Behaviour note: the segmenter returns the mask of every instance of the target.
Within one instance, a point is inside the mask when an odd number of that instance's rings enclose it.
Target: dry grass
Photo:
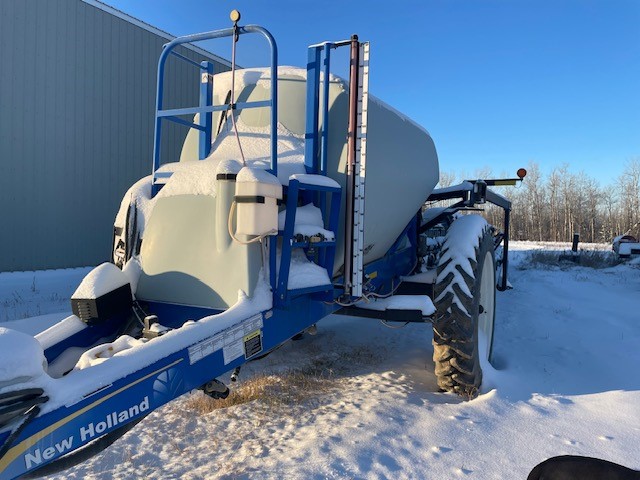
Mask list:
[[[617,265],[622,262],[615,253],[611,251],[593,250],[581,250],[577,255],[577,260],[575,263],[569,260],[560,260],[561,256],[569,257],[573,254],[569,252],[542,250],[530,252],[528,256],[529,266],[538,266],[542,265],[553,266],[566,266],[577,265],[597,269],[609,268]],[[521,268],[528,268],[527,264],[523,264]]]
[[[334,378],[330,378],[312,375],[301,371],[291,371],[276,375],[259,375],[243,381],[235,388],[231,392],[226,399],[212,399],[203,394],[193,396],[187,400],[186,406],[200,414],[205,414],[217,410],[253,402],[258,400],[271,408],[283,407],[302,403],[310,398],[336,390],[339,381]]]
[[[597,269],[608,268],[621,264],[623,262],[614,251],[590,251],[588,252],[583,252],[581,255],[580,265]]]
[[[316,356],[308,364],[297,369],[290,369],[283,372],[267,374],[262,374],[242,380],[231,392],[226,399],[213,399],[203,394],[194,395],[186,401],[186,406],[200,414],[205,414],[213,411],[257,401],[272,410],[279,408],[285,409],[294,405],[298,405],[320,396],[332,393],[339,389],[344,380],[344,375],[353,370],[354,366],[369,364],[376,362],[377,356],[370,348],[362,346],[340,353],[328,353]]]

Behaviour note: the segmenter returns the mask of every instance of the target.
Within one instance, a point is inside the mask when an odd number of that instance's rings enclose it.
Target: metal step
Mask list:
[[[398,287],[394,294],[399,295],[425,295],[433,299],[434,292],[433,283],[424,283],[407,281],[403,281]]]
[[[277,286],[274,292],[274,301],[276,305],[286,305],[290,299],[296,296],[323,292],[323,300],[329,301],[333,299],[333,284],[328,284],[299,289],[289,289],[288,285],[292,252],[293,248],[305,248],[309,253],[311,248],[316,252],[312,261],[326,270],[329,281],[333,275],[333,269],[336,246],[336,240],[326,240],[315,236],[301,239],[294,234],[296,215],[300,192],[317,192],[321,195],[331,195],[331,208],[329,212],[323,211],[323,219],[328,230],[336,233],[338,226],[341,189],[338,185],[330,186],[323,182],[309,183],[311,175],[305,175],[300,179],[309,181],[301,181],[293,177],[290,181],[287,190],[286,216],[284,230],[280,230],[278,234],[282,239],[281,261],[277,279]]]
[[[430,318],[423,316],[420,310],[391,309],[381,310],[372,310],[360,308],[353,306],[347,306],[349,307],[344,307],[334,313],[336,314],[381,320],[388,322],[421,323],[425,323],[430,321]]]

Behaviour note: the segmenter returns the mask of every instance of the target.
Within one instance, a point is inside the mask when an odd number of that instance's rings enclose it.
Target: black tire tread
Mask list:
[[[469,399],[476,398],[482,379],[482,371],[480,365],[478,351],[478,306],[473,295],[479,295],[479,282],[476,282],[478,263],[486,254],[488,248],[493,248],[492,226],[486,225],[475,247],[475,258],[467,259],[468,265],[473,272],[471,276],[460,263],[453,267],[461,275],[457,276],[451,271],[443,277],[443,272],[451,267],[452,257],[447,258],[437,269],[437,280],[434,293],[437,314],[433,320],[433,357],[437,382],[440,389],[458,394]],[[441,254],[441,259],[451,249],[446,238]],[[464,282],[464,287],[458,282]]]

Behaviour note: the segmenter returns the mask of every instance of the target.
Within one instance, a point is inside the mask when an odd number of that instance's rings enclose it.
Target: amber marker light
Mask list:
[[[230,13],[230,18],[232,22],[236,23],[240,20],[241,16],[241,15],[239,11],[234,9]]]

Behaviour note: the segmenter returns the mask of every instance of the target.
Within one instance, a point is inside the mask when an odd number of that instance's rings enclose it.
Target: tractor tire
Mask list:
[[[492,351],[496,284],[493,228],[479,215],[465,215],[455,220],[447,232],[440,255],[434,292],[436,312],[433,322],[433,340],[435,371],[438,385],[441,390],[455,393],[468,399],[476,398],[482,381],[481,358],[490,361]]]

